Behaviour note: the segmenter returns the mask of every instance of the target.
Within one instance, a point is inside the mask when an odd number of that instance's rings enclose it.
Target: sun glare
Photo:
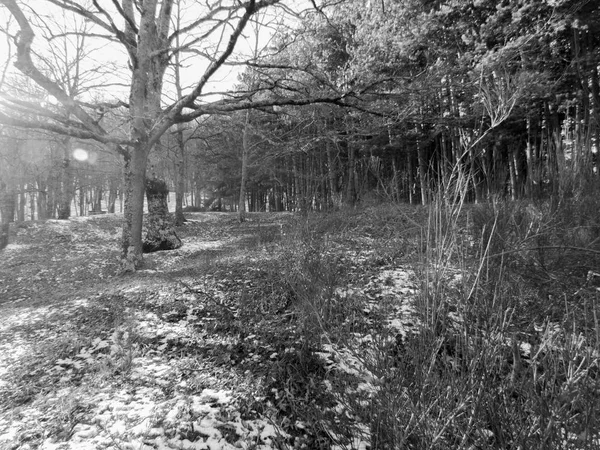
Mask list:
[[[79,161],[84,161],[88,160],[89,156],[88,152],[86,150],[77,148],[73,152],[73,158]]]

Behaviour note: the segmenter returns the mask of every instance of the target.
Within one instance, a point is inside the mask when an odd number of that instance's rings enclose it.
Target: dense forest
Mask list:
[[[599,8],[590,0],[539,1],[414,1],[344,1],[291,13],[286,9],[270,11],[277,2],[249,2],[250,22],[246,38],[247,58],[224,55],[239,64],[238,81],[215,101],[205,101],[205,91],[195,100],[199,105],[183,108],[148,151],[152,176],[165,180],[177,197],[178,218],[183,207],[199,210],[295,211],[322,210],[380,199],[426,205],[435,191],[447,189],[459,178],[469,180],[464,199],[477,203],[496,197],[511,199],[577,196],[597,174],[597,147],[600,136],[599,39]],[[94,27],[117,31],[128,16],[121,8],[113,18],[99,6],[83,11],[69,2],[53,2],[47,13],[26,12],[37,34],[34,43],[48,42],[24,63],[25,45],[17,31],[16,1],[3,1],[7,52],[1,87],[3,216],[10,220],[61,218],[105,210],[112,212],[124,203],[123,157],[127,157],[133,104],[109,92],[127,87],[131,76],[124,72],[112,79],[120,61],[102,61],[107,56]],[[177,1],[177,12],[167,60],[162,62],[164,93],[156,117],[165,116],[172,98],[183,98],[188,88],[181,74],[196,54],[216,63],[226,61],[194,49],[202,36],[187,33],[191,6]],[[238,19],[215,17],[204,11],[217,27]],[[39,66],[39,77],[26,69],[28,63]],[[15,58],[20,72],[10,70]],[[237,7],[221,7],[237,15]],[[84,119],[72,110],[80,106]],[[77,160],[76,148],[85,156]],[[118,137],[109,139],[105,130]]]

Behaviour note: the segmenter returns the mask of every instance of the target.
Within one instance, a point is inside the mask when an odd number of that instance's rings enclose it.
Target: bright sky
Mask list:
[[[32,2],[21,2],[25,14],[31,19],[36,35],[33,48],[48,61],[46,65],[53,78],[68,80],[76,68],[73,64],[76,56],[78,44],[76,35],[63,35],[76,30],[107,35],[105,30],[88,22],[84,22],[80,16],[57,8],[45,1],[37,0],[33,11]],[[129,80],[128,59],[122,45],[87,36],[85,43],[85,53],[80,60],[81,83],[89,90],[79,97],[86,100],[127,101]],[[182,53],[181,76],[184,89],[194,85],[208,65],[208,60],[199,53],[217,54],[226,47],[232,27],[226,26],[217,29],[195,47],[195,52]],[[241,60],[253,53],[258,29],[258,50],[263,51],[268,46],[273,34],[274,25],[283,21],[281,8],[271,8],[256,18],[263,24],[249,23],[236,48],[234,60]],[[244,67],[227,65],[217,72],[205,89],[205,93],[225,91],[237,82],[238,75]],[[188,25],[206,12],[200,3],[192,0],[180,0],[182,26]],[[5,68],[10,56],[14,57],[15,47],[5,38],[0,38],[0,59],[1,69]],[[174,100],[173,69],[166,73],[164,86],[165,104]],[[11,22],[6,8],[0,7],[0,26],[4,29],[10,20],[10,31],[13,35],[18,31],[13,18]],[[181,45],[188,43],[201,33],[206,33],[215,23],[211,22],[182,37]],[[286,3],[297,9],[306,7],[308,2],[290,0]],[[122,27],[124,20],[113,10],[113,16],[118,27]],[[112,9],[112,3],[107,0],[99,0],[101,5]],[[8,73],[16,70],[9,64]]]

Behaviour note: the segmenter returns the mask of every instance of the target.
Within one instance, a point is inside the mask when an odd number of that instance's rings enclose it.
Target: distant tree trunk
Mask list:
[[[508,162],[509,170],[510,190],[511,200],[515,201],[517,199],[518,185],[518,175],[516,161],[516,149],[511,146],[508,151]]]
[[[358,194],[356,190],[356,186],[355,177],[357,176],[356,169],[356,155],[355,146],[350,141],[348,144],[348,177],[346,189],[346,203],[351,206],[355,206]]]
[[[338,208],[340,205],[340,197],[338,193],[337,187],[336,170],[336,158],[333,152],[332,144],[328,138],[326,141],[327,163],[327,171],[328,175],[329,189],[330,203],[334,208]]]
[[[578,154],[580,158],[574,158],[574,172],[578,175],[582,175],[586,174],[592,154],[591,149],[592,126],[591,122],[590,111],[594,114],[595,105],[593,84],[594,72],[591,68],[597,66],[590,57],[590,49],[587,44],[587,36],[589,32],[574,28],[572,41],[573,57],[578,78],[579,83],[578,96],[578,103],[576,109],[576,139],[579,149]],[[590,94],[592,98],[590,103]]]
[[[204,197],[198,183],[196,181],[195,183],[194,190],[191,192],[195,192],[194,198],[193,205],[198,208],[204,208],[205,206],[203,202],[204,202]]]
[[[392,174],[391,189],[391,193],[392,201],[396,202],[400,202],[400,181],[399,172],[396,166],[396,160],[394,157],[392,160]]]
[[[71,164],[71,138],[66,137],[62,140],[63,150],[63,158],[61,170],[60,188],[59,192],[58,207],[58,213],[57,218],[60,220],[68,220],[71,215],[71,203],[73,196],[73,176]]]
[[[329,205],[328,198],[329,197],[328,190],[328,185],[327,164],[327,152],[320,150],[318,156],[319,184],[320,189],[319,198],[319,209],[322,210],[326,209]]]
[[[118,196],[118,184],[116,179],[112,178],[109,181],[108,200],[107,209],[108,213],[115,213],[115,208],[116,200]]]
[[[94,211],[101,211],[101,207],[103,192],[103,190],[101,186],[96,186],[92,189],[91,194],[90,200],[89,202],[91,206],[91,210]]]
[[[146,194],[148,205],[147,229],[143,244],[143,252],[148,253],[163,250],[170,250],[182,247],[182,242],[176,234],[172,218],[168,212],[167,199],[169,191],[166,182],[162,180],[154,178],[150,178],[146,180]]]
[[[35,184],[36,183],[32,184],[32,185],[28,184],[28,187],[30,191],[29,199],[30,207],[30,220],[33,221],[35,220],[36,205]]]
[[[176,139],[177,141],[177,150],[178,150],[176,166],[176,194],[175,217],[175,226],[181,226],[186,220],[183,213],[183,204],[185,193],[185,146],[183,134],[183,125],[177,125]]]
[[[241,173],[241,177],[238,206],[238,219],[240,223],[245,221],[246,186],[248,171],[248,160],[250,151],[249,144],[250,110],[247,109],[242,137]]]
[[[0,224],[0,250],[4,249],[8,245],[9,235],[10,223],[14,221],[15,203],[16,193],[12,190],[7,188],[6,184],[4,182],[0,182],[0,213],[1,217]]]
[[[60,192],[61,175],[59,171],[52,170],[51,174],[48,178],[47,187],[47,208],[46,217],[51,219],[55,219],[57,217],[56,213],[58,208]]]
[[[85,216],[86,209],[85,206],[85,190],[82,185],[81,187],[80,185],[78,194],[79,200],[79,215],[81,216]]]
[[[538,197],[540,193],[541,183],[539,161],[537,151],[537,146],[535,136],[536,131],[532,122],[534,119],[527,117],[527,134],[526,155],[527,167],[526,190],[526,195],[529,197]]]
[[[17,220],[22,223],[25,219],[26,194],[26,185],[24,182],[20,184],[19,197],[19,205],[17,215]]]
[[[47,190],[46,192],[47,187],[46,183],[40,178],[37,182],[37,208],[38,214],[37,216],[38,220],[47,220]]]
[[[562,193],[568,182],[566,175],[567,170],[566,167],[566,161],[563,147],[561,131],[562,131],[556,106],[552,111],[549,111],[549,105],[546,105],[547,113],[551,116],[548,124],[550,127],[548,139],[553,144],[549,150],[553,148],[556,167],[556,172],[558,179],[558,185]]]
[[[306,199],[305,184],[302,179],[301,170],[301,163],[300,156],[292,155],[293,185],[293,191],[295,210],[300,212],[302,215],[307,213],[306,203]]]
[[[418,166],[419,174],[419,179],[421,194],[421,201],[422,205],[428,204],[427,174],[427,159],[425,153],[427,148],[421,143],[417,143]]]
[[[405,152],[407,156],[408,188],[408,196],[409,204],[414,204],[414,198],[413,200],[414,190],[414,180],[413,157],[413,152],[409,150]]]
[[[590,121],[591,128],[590,133],[590,137],[593,136],[597,147],[600,143],[600,88],[598,70],[597,66],[593,66],[592,71],[592,75],[590,78],[590,87],[593,109],[592,107],[593,120]],[[587,173],[594,173],[590,163],[588,168],[587,166]]]
[[[176,161],[176,192],[175,223],[176,226],[181,226],[186,220],[183,213],[183,202],[185,194],[185,145],[183,133],[184,129],[184,124],[176,124],[176,131],[177,152]],[[182,90],[180,74],[181,63],[180,58],[180,52],[175,53],[175,62],[174,66],[175,74],[175,86],[178,97],[182,98]],[[176,20],[176,28],[179,29],[181,24],[181,5],[177,1]],[[176,46],[180,47],[180,34],[175,35],[176,42]]]

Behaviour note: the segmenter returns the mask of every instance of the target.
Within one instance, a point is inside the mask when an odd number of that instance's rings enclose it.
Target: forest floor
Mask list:
[[[190,213],[178,232],[184,243],[182,249],[145,255],[145,268],[133,274],[117,275],[121,218],[112,214],[64,221],[28,222],[14,228],[10,244],[0,255],[0,449],[292,449],[350,449],[387,448],[383,439],[401,439],[387,434],[390,425],[379,409],[384,401],[394,421],[416,398],[389,398],[406,394],[389,382],[398,367],[399,344],[418,324],[416,304],[422,296],[423,232],[428,213],[422,208],[388,206],[301,217],[286,213],[252,213],[242,225],[229,213]],[[436,413],[429,431],[424,428],[425,415],[406,416],[406,429],[415,422],[414,436],[431,434],[431,448],[458,448],[448,436],[461,433],[479,448],[496,447],[501,433],[491,425],[484,426],[474,419],[479,412],[451,398],[443,405],[445,392],[463,387],[462,375],[440,387],[441,396],[425,410],[448,411],[448,417]],[[564,442],[590,440],[598,428],[595,412],[583,427],[575,424]],[[449,293],[457,290],[464,273],[448,264],[441,274]],[[420,350],[410,357],[422,358],[429,378],[443,342],[433,339],[434,359]],[[414,377],[403,381],[433,394],[440,380],[427,385]],[[512,357],[517,344],[533,358],[533,350],[516,343],[493,344]],[[460,418],[469,432],[448,427]],[[585,363],[596,367],[598,351]],[[540,425],[535,423],[530,434],[537,436]],[[590,385],[600,393],[595,376]],[[546,336],[548,331],[537,326],[538,334]],[[585,377],[575,370],[578,384]]]
[[[182,249],[145,255],[145,269],[129,275],[117,276],[120,229],[119,216],[108,215],[21,224],[1,256],[0,283],[0,449],[88,449],[112,448],[165,449],[277,448],[290,439],[280,422],[281,411],[294,406],[286,401],[315,368],[326,370],[336,357],[333,344],[319,359],[301,362],[307,373],[285,378],[286,360],[304,357],[306,326],[295,330],[293,296],[311,295],[306,288],[333,289],[338,299],[347,301],[348,307],[363,309],[394,290],[408,297],[413,290],[410,272],[398,258],[407,250],[403,242],[387,242],[385,252],[375,255],[367,211],[363,219],[350,224],[336,218],[335,228],[336,252],[325,256],[309,248],[289,248],[311,246],[310,239],[297,240],[298,234],[314,232],[291,214],[250,214],[246,223],[238,224],[235,215],[224,213],[187,213],[188,222],[177,231],[184,242]],[[322,286],[301,286],[300,273],[282,273],[283,264],[293,271],[294,265],[315,263],[314,270],[322,269],[323,258],[334,260],[346,273],[330,273]],[[348,299],[368,290],[368,301],[358,306]],[[292,261],[301,255],[320,261]],[[404,226],[401,215],[389,226]],[[305,426],[295,417],[297,431]]]

